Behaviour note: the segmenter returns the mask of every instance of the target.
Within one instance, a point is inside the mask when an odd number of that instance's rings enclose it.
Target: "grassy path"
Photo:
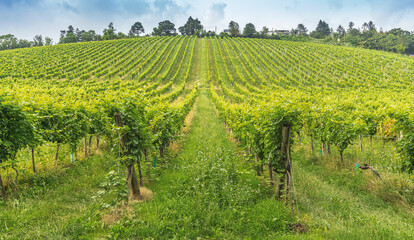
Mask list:
[[[249,166],[241,161],[235,153],[234,145],[230,142],[226,131],[218,118],[205,88],[205,70],[200,68],[200,93],[191,129],[185,140],[184,146],[178,157],[172,160],[167,171],[162,173],[158,182],[151,188],[155,194],[153,201],[135,205],[134,216],[128,220],[129,225],[122,222],[112,228],[112,235],[117,238],[142,238],[151,237],[157,239],[196,239],[196,237],[218,239],[274,239],[289,233],[294,219],[284,206],[268,197],[267,190],[259,181]],[[204,40],[200,40],[198,48],[198,56],[205,51]],[[200,63],[199,67],[205,66],[204,60],[199,58]]]

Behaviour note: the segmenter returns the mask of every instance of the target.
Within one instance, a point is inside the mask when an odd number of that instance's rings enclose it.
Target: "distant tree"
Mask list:
[[[229,34],[224,32],[220,32],[219,37],[221,38],[225,37],[229,37]]]
[[[355,24],[351,21],[350,23],[349,21],[348,30],[348,31],[353,29],[353,28]]]
[[[368,31],[368,23],[364,22],[362,26],[362,31],[364,32]]]
[[[154,28],[153,29],[152,35],[157,36],[161,36],[162,34],[160,29],[156,27]]]
[[[48,46],[53,44],[53,39],[49,37],[45,37],[45,45]]]
[[[140,23],[142,22],[135,22],[131,27],[130,32],[129,30],[129,35],[132,36],[139,36],[140,34],[145,32],[142,24]]]
[[[118,34],[117,38],[120,39],[127,38],[127,35],[121,32],[118,32],[117,36]]]
[[[374,23],[371,21],[370,20],[367,24],[366,21],[362,26],[362,37],[364,40],[368,40],[369,38],[373,38],[377,33],[376,27]]]
[[[215,36],[217,35],[215,31],[208,30],[210,31],[206,32],[205,31],[205,36],[209,37],[210,36],[214,37]]]
[[[77,27],[75,32],[78,40],[76,41],[80,42],[84,41],[82,38],[83,33],[85,33],[85,30],[79,30]]]
[[[109,31],[110,30],[113,30],[115,33],[116,29],[114,29],[113,22],[110,22],[108,26]]]
[[[95,41],[99,41],[103,40],[102,37],[103,39],[102,35],[98,34],[96,34],[94,40]]]
[[[297,29],[296,27],[297,35],[302,35],[306,36],[308,31],[308,29],[303,25],[305,24],[298,24]]]
[[[65,37],[59,40],[61,41],[58,43],[76,43],[77,41],[78,40],[76,35],[72,32],[67,32],[69,33],[66,33]]]
[[[19,41],[18,42],[18,48],[27,48],[32,46],[30,45],[32,45],[30,41],[22,39]]]
[[[70,26],[69,24],[68,29],[66,32],[67,33],[74,33],[74,28],[71,24]]]
[[[254,37],[255,33],[256,35],[256,30],[254,25],[251,23],[247,23],[243,31],[243,35],[246,37],[250,37],[248,38]]]
[[[266,38],[268,36],[269,30],[268,28],[264,26],[261,31],[260,34],[263,38]]]
[[[345,36],[346,32],[344,28],[343,29],[342,25],[339,25],[337,29],[338,37],[339,38],[341,39]]]
[[[168,36],[175,35],[176,33],[176,31],[175,24],[168,20],[164,20],[166,21],[163,21],[158,24],[158,28],[154,28],[153,31],[153,35],[164,36]]]
[[[60,33],[60,40],[64,38],[66,35],[66,30],[61,30]]]
[[[19,43],[19,39],[17,39],[14,35],[10,34],[6,34],[8,35],[4,35],[0,36],[0,50],[4,50],[17,48],[20,47]],[[30,45],[29,46],[30,48]]]
[[[354,46],[358,46],[362,40],[362,37],[359,29],[355,28],[349,28],[346,37],[346,42],[348,42],[352,44]]]
[[[116,28],[115,30],[112,22],[110,22],[108,26],[108,29],[104,29],[103,34],[103,40],[109,40],[116,39],[117,37],[116,32],[115,34]]]
[[[203,27],[198,19],[199,18],[194,19],[190,16],[184,26],[179,27],[179,32],[183,35],[194,35],[195,33],[200,31],[203,30]]]
[[[330,35],[331,33],[331,29],[328,24],[324,21],[320,20],[315,30],[311,33],[311,37],[317,38],[320,39],[324,38]]]
[[[239,24],[237,22],[231,21],[230,21],[229,25],[228,25],[230,33],[232,36],[236,36],[240,35],[240,33]]]
[[[397,36],[410,36],[410,32],[409,31],[405,31],[400,28],[394,28],[387,32],[387,34],[391,34]]]
[[[42,35],[36,35],[33,40],[34,44],[34,46],[42,46],[44,45]]]
[[[368,24],[368,31],[373,31],[377,32],[377,30],[375,24],[371,21],[369,21]]]
[[[88,32],[84,32],[81,37],[84,42],[94,41],[98,40],[96,38],[96,34],[94,30],[89,30]]]

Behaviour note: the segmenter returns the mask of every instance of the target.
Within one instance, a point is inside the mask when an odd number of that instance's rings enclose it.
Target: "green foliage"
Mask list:
[[[178,28],[178,29],[182,36],[183,35],[194,35],[194,34],[203,30],[203,27],[198,19],[199,18],[194,19],[190,16],[187,21],[185,25]]]
[[[153,33],[151,34],[158,36],[171,36],[176,34],[176,31],[175,24],[168,20],[167,20],[160,22],[158,25],[158,27],[153,29]]]
[[[126,184],[125,186],[125,181],[124,176],[119,175],[116,171],[112,170],[105,176],[105,181],[101,182],[99,186],[103,188],[95,193],[97,194],[91,198],[100,198],[102,201],[100,205],[105,208],[118,205],[124,201],[127,201],[128,194],[128,190]]]
[[[10,160],[14,162],[18,150],[28,145],[34,141],[34,131],[33,124],[30,119],[25,112],[21,110],[18,106],[12,103],[6,102],[0,95],[0,163]]]
[[[141,157],[150,142],[150,135],[149,128],[146,117],[146,113],[145,108],[147,103],[145,99],[141,97],[137,96],[138,97],[132,96],[127,98],[122,102],[118,102],[111,111],[112,111],[116,114],[120,114],[121,127],[119,130],[119,135],[122,136],[122,140],[123,144],[122,149],[123,153],[121,154],[127,156],[130,158],[135,159]]]
[[[316,28],[313,32],[311,32],[310,36],[314,38],[321,39],[328,37],[331,33],[331,28],[330,30],[329,24],[324,21],[320,20]]]
[[[256,34],[256,30],[254,25],[252,23],[248,23],[243,30],[243,36],[251,38],[252,37]]]
[[[139,36],[140,34],[145,32],[144,27],[143,29],[142,23],[138,22],[135,22],[131,27],[129,34],[135,36]]]
[[[238,23],[234,21],[230,21],[229,25],[228,25],[230,32],[230,33],[232,36],[236,36],[240,35],[240,31],[239,27],[240,28]]]

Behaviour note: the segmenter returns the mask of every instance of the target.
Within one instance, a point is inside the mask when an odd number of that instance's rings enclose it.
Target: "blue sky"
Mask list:
[[[36,34],[52,37],[56,43],[59,39],[59,32],[71,25],[80,29],[88,30],[92,29],[101,34],[103,29],[112,21],[117,30],[126,33],[134,22],[138,21],[142,22],[146,33],[151,33],[153,27],[157,26],[158,22],[168,19],[175,23],[177,28],[183,25],[190,15],[195,18],[199,18],[206,29],[213,30],[217,27],[218,32],[223,30],[231,20],[237,21],[242,29],[247,22],[252,22],[258,31],[264,26],[273,29],[291,29],[302,23],[310,30],[314,30],[319,19],[326,21],[329,25],[335,29],[341,24],[347,26],[351,20],[359,27],[365,22],[372,20],[376,26],[387,30],[398,27],[414,32],[414,0],[283,0],[219,0],[215,1],[201,0],[55,0],[0,0],[0,35],[11,33],[19,38],[32,39]]]

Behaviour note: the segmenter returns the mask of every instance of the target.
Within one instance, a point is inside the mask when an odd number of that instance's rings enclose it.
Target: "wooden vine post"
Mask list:
[[[128,194],[128,198],[131,200],[137,200],[142,199],[140,192],[138,181],[133,161],[128,161],[127,165],[126,166],[127,172]],[[127,136],[125,133],[120,139],[121,151],[121,157],[124,157],[130,155],[130,154],[129,150],[125,151],[122,150],[124,150]],[[121,113],[117,113],[114,117],[115,119],[116,125],[119,129],[123,126],[122,119],[122,115]]]
[[[33,173],[36,173],[35,160],[35,150],[32,146],[31,151],[32,155],[31,153],[32,156],[32,165]]]
[[[282,140],[280,154],[280,160],[284,169],[283,168],[282,173],[278,180],[276,188],[276,199],[282,199],[284,189],[286,184],[285,198],[287,203],[288,197],[290,201],[291,199],[291,166],[289,148],[290,150],[290,136],[291,126],[289,125],[283,125],[282,130]]]
[[[0,197],[4,198],[6,194],[5,190],[1,176],[1,172],[0,175]]]

